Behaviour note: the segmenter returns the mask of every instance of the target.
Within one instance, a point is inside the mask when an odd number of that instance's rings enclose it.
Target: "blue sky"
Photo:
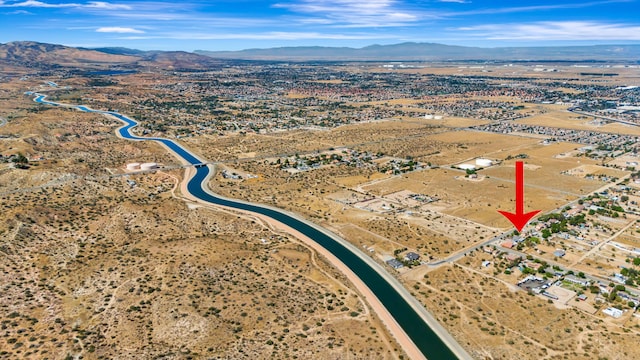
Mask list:
[[[372,44],[389,44],[409,41],[485,47],[506,46],[614,44],[640,43],[639,0],[607,0],[597,1],[557,0],[557,2],[525,1],[435,0],[404,1],[400,0],[282,0],[262,1],[240,0],[207,1],[189,0],[159,1],[91,1],[19,0],[15,1],[0,1],[0,42],[28,40],[86,47],[119,46],[148,50],[233,50],[282,46],[302,46],[307,45],[360,47]]]

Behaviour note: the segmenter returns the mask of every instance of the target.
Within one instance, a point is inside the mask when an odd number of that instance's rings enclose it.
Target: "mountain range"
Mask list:
[[[640,61],[640,45],[604,45],[553,47],[509,47],[487,48],[456,46],[433,43],[422,43],[408,42],[391,45],[373,45],[361,48],[335,47],[285,47],[265,49],[252,49],[237,51],[210,51],[196,50],[195,53],[217,58],[255,60],[278,60],[283,61],[330,60],[391,61],[454,61],[479,60],[514,61],[541,60],[570,61],[586,61],[590,60],[599,61]]]
[[[29,68],[50,68],[54,67],[95,68],[113,67],[134,68],[152,67],[177,70],[183,69],[202,70],[222,65],[222,61],[232,60],[307,61],[489,61],[598,61],[640,62],[640,45],[609,45],[550,47],[516,47],[486,48],[455,46],[432,43],[404,43],[389,45],[373,45],[361,48],[337,47],[285,47],[265,49],[250,49],[238,51],[210,51],[198,50],[193,52],[175,51],[145,51],[119,47],[91,48],[72,47],[28,41],[17,41],[0,45],[0,69],[9,66]]]
[[[0,66],[9,66],[42,69],[46,68],[67,67],[87,69],[97,69],[116,66],[126,68],[132,68],[155,67],[165,69],[189,69],[196,70],[205,69],[220,65],[220,61],[210,57],[193,53],[180,51],[146,51],[124,48],[104,48],[92,49],[26,41],[17,41],[0,45]]]

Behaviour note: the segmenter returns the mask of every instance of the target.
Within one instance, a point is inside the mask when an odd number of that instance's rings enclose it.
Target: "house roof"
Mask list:
[[[513,247],[513,242],[509,240],[507,241],[506,241],[502,243],[501,244],[502,247],[509,248],[509,249]]]
[[[408,252],[404,257],[409,260],[416,260],[420,258],[420,255],[416,253],[412,252]]]
[[[403,267],[403,264],[399,261],[396,259],[391,259],[387,261],[386,262],[386,263],[395,269],[397,269]]]

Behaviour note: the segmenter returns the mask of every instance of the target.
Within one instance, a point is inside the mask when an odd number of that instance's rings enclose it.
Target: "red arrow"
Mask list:
[[[505,216],[516,228],[520,232],[530,219],[540,212],[540,210],[535,210],[524,214],[524,169],[522,161],[516,161],[516,213],[512,213],[505,211],[498,210],[498,212]]]

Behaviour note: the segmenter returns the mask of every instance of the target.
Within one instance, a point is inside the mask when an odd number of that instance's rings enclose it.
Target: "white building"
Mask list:
[[[130,163],[126,165],[126,169],[130,171],[139,170],[140,168],[140,163],[134,162],[135,163]]]
[[[475,160],[475,164],[480,167],[487,167],[492,165],[492,160],[481,158],[479,158]]]
[[[158,164],[154,162],[149,162],[151,163],[144,163],[140,164],[140,169],[143,170],[151,170],[156,169],[158,168]]]
[[[572,283],[577,284],[581,286],[586,287],[590,285],[590,281],[586,279],[576,277],[572,275],[566,275],[564,279]]]
[[[603,313],[610,316],[615,318],[619,318],[623,315],[623,311],[619,309],[610,307],[608,308],[603,310]]]

